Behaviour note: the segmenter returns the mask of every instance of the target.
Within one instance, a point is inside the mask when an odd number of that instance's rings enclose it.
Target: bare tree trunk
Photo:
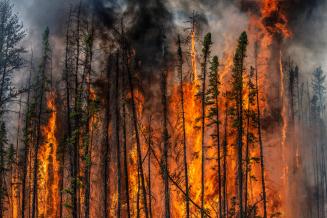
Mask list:
[[[117,217],[120,218],[121,216],[121,168],[120,149],[120,109],[119,104],[120,106],[119,97],[119,52],[117,52],[116,63],[116,69],[115,96],[115,105],[116,131],[116,142],[117,162],[117,188],[118,192],[117,207]]]
[[[217,119],[216,124],[216,128],[217,146],[217,151],[218,155],[217,156],[218,174],[218,190],[219,210],[219,216],[222,217],[222,190],[221,171],[221,154],[220,135],[220,130],[219,111],[219,101],[218,96],[219,98],[218,94],[216,98],[215,99],[216,117]],[[218,75],[217,75],[215,83],[218,87],[219,82],[218,79]],[[217,89],[218,91],[218,88]]]
[[[24,95],[20,95],[19,106],[18,118],[17,123],[16,143],[15,153],[16,151],[15,157],[14,170],[14,174],[12,178],[12,201],[14,202],[12,208],[12,216],[13,218],[18,217],[20,206],[21,199],[20,198],[20,194],[19,170],[19,155],[18,157],[19,151],[19,146],[21,138],[20,136],[21,132],[21,121],[22,101],[22,96]],[[15,204],[16,208],[14,208],[14,206]]]
[[[161,76],[162,76],[161,80],[162,96],[163,117],[163,141],[164,145],[163,150],[163,177],[164,183],[165,203],[165,217],[168,218],[170,217],[170,198],[169,181],[168,174],[169,176],[168,157],[169,135],[167,126],[168,124],[168,118],[167,97],[167,72],[163,71]]]
[[[109,185],[108,187],[109,172],[110,156],[111,152],[109,134],[109,129],[111,117],[110,114],[110,101],[111,101],[110,97],[110,93],[111,85],[110,86],[111,77],[110,73],[111,67],[111,61],[112,57],[110,55],[109,60],[109,65],[107,71],[107,76],[106,81],[107,79],[107,85],[106,89],[107,89],[105,105],[105,115],[104,134],[103,132],[104,140],[104,154],[103,159],[104,157],[103,164],[104,162],[103,169],[103,190],[104,194],[103,201],[103,216],[104,218],[108,218],[109,216],[109,212],[108,207],[109,209],[108,203],[108,199],[109,199],[108,195],[109,189],[108,191]]]
[[[185,123],[185,119],[184,100],[184,84],[183,65],[183,59],[180,38],[178,35],[178,59],[179,63],[178,64],[178,68],[180,80],[180,97],[181,101],[182,117],[183,140],[183,157],[184,169],[185,187],[186,199],[185,197],[186,205],[186,218],[190,218],[189,198],[189,189],[188,174],[187,155],[187,147]]]
[[[43,112],[43,108],[44,90],[45,73],[45,69],[43,69],[41,73],[41,78],[39,78],[41,85],[41,89],[40,89],[38,105],[39,105],[38,110],[37,119],[36,142],[34,150],[34,159],[33,180],[33,190],[32,211],[32,218],[34,218],[38,216],[38,205],[37,207],[38,199],[38,192],[37,194],[38,188],[38,154],[39,148],[41,141],[41,116]]]
[[[245,208],[244,211],[245,217],[251,216],[248,213],[248,182],[249,176],[248,178],[249,172],[249,165],[250,161],[249,152],[249,142],[250,138],[249,132],[250,116],[251,115],[247,114],[247,119],[246,130],[247,134],[246,137],[246,154],[245,175],[245,197],[244,204]],[[247,103],[250,104],[250,102]]]
[[[127,142],[126,123],[126,101],[124,93],[122,95],[123,106],[122,104],[123,112],[123,152],[124,158],[123,156],[124,161],[125,187],[125,193],[127,208],[127,217],[129,218],[131,217],[130,206],[129,186],[129,182],[128,165],[127,146]],[[122,87],[125,87],[125,75],[123,71],[122,80]],[[125,62],[125,54],[123,54],[123,62]]]
[[[201,109],[202,113],[201,118],[201,209],[202,207],[201,214],[201,218],[204,218],[204,205],[205,187],[205,178],[204,174],[205,170],[205,125],[206,109],[205,105],[206,105],[205,101],[206,81],[206,71],[207,57],[208,59],[207,53],[204,57],[204,61],[202,71],[202,83],[201,102]]]
[[[134,91],[134,86],[132,80],[132,75],[130,71],[128,63],[126,59],[126,66],[127,70],[128,80],[131,96],[131,100],[133,123],[136,138],[138,162],[138,170],[140,174],[141,184],[143,199],[143,204],[146,218],[149,216],[147,203],[146,192],[144,175],[142,163],[141,143],[140,141],[138,125],[138,121],[136,109]]]
[[[93,50],[93,42],[94,32],[93,21],[92,19],[91,27],[91,31],[89,36],[87,36],[91,39],[88,41],[86,45],[86,50],[85,65],[84,67],[87,75],[87,93],[88,91],[87,98],[87,118],[86,127],[87,141],[85,146],[85,150],[84,157],[86,161],[85,166],[84,172],[85,182],[85,191],[84,195],[85,199],[84,203],[85,209],[85,218],[88,218],[90,215],[90,175],[92,163],[91,149],[92,145],[92,125],[91,128],[92,122],[92,117],[93,113],[90,108],[91,101],[93,100],[90,95],[91,95],[91,74],[92,70]]]
[[[137,218],[140,218],[140,209],[141,211],[140,206],[140,173],[138,170],[137,177],[138,175],[137,180],[137,207],[136,205],[137,211]]]
[[[79,218],[79,190],[78,183],[79,165],[79,161],[80,127],[80,118],[81,120],[80,113],[81,113],[80,108],[81,101],[80,96],[79,78],[80,52],[81,47],[80,46],[80,35],[81,29],[80,31],[81,13],[81,1],[80,1],[77,13],[77,23],[75,39],[76,46],[75,67],[75,93],[74,118],[75,116],[74,123],[74,136],[73,159],[72,182],[72,218]]]
[[[149,204],[149,217],[152,218],[152,199],[151,182],[151,157],[152,149],[151,151],[152,141],[152,129],[151,125],[152,121],[152,117],[150,115],[148,126],[148,186]]]
[[[260,156],[261,176],[261,180],[263,199],[263,204],[264,214],[264,218],[267,218],[267,201],[266,192],[265,177],[264,172],[265,174],[264,155],[263,146],[261,128],[261,116],[259,98],[259,92],[258,79],[257,52],[257,48],[255,48],[255,67],[256,87],[256,94],[257,114],[257,124],[259,141],[260,151]]]
[[[228,115],[228,104],[226,101],[225,108],[225,114],[224,133],[224,137],[223,156],[223,182],[224,180],[223,187],[223,194],[224,198],[223,205],[223,214],[224,218],[227,218],[228,216],[228,208],[227,189],[227,144],[228,144],[227,140],[228,138],[227,133]]]
[[[30,128],[30,102],[31,82],[32,73],[33,59],[33,52],[32,54],[30,64],[30,68],[28,83],[27,99],[26,102],[26,111],[25,120],[24,147],[23,166],[22,185],[22,203],[21,214],[22,218],[25,218],[25,206],[26,200],[25,202],[26,196],[26,183],[28,167],[28,157],[30,150],[29,130]]]
[[[70,38],[69,33],[71,22],[71,16],[72,10],[70,7],[69,15],[67,23],[66,36],[65,60],[65,67],[64,76],[66,96],[66,102],[67,130],[66,141],[64,145],[63,146],[61,157],[60,179],[59,185],[60,195],[60,210],[59,208],[60,212],[59,214],[60,218],[64,217],[63,216],[63,197],[64,181],[65,159],[66,147],[67,145],[70,150],[71,148],[71,136],[72,138],[71,130],[72,132],[71,123],[71,118],[70,97],[71,99],[70,92],[70,83],[69,79],[70,77],[70,73],[69,58],[69,50]],[[72,158],[71,161],[71,166],[70,166],[72,171]]]

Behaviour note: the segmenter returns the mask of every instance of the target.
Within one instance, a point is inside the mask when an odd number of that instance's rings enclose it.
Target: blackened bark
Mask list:
[[[264,214],[264,218],[267,218],[267,200],[266,191],[265,178],[265,174],[264,155],[262,138],[261,127],[261,115],[259,97],[259,89],[258,78],[257,55],[257,51],[255,48],[255,67],[256,87],[256,94],[257,114],[257,127],[259,140],[260,152],[260,156],[261,176],[261,183],[262,187]]]
[[[165,203],[165,217],[168,218],[170,217],[170,199],[169,180],[168,176],[169,174],[168,159],[169,139],[168,126],[167,128],[168,122],[168,117],[167,96],[167,72],[163,70],[161,77],[162,98],[163,116],[163,144],[164,142],[163,149],[163,172]]]
[[[143,204],[146,218],[149,216],[147,203],[146,192],[144,174],[142,163],[141,143],[140,140],[138,125],[138,119],[136,109],[134,91],[134,87],[132,79],[132,74],[130,70],[128,63],[126,59],[126,64],[128,80],[129,87],[131,96],[132,116],[133,123],[136,139],[138,161],[137,159],[138,165],[138,171],[140,175],[142,192],[143,200]]]
[[[28,87],[26,105],[26,113],[25,120],[24,147],[23,166],[22,185],[22,203],[21,214],[22,218],[25,218],[26,196],[26,185],[27,175],[28,167],[27,169],[28,163],[28,156],[30,149],[29,131],[30,127],[30,103],[31,83],[32,72],[33,60],[33,54],[31,57],[30,65],[30,69],[28,83]]]
[[[103,199],[103,216],[104,218],[108,218],[109,216],[108,203],[109,187],[108,185],[109,173],[110,155],[111,151],[110,147],[109,130],[110,122],[111,118],[110,113],[110,102],[111,104],[110,94],[111,84],[110,86],[111,74],[111,64],[112,56],[109,56],[109,60],[108,61],[109,65],[107,70],[106,79],[107,85],[106,89],[107,93],[106,92],[105,107],[105,120],[103,132],[104,139],[104,143],[103,170],[103,190],[104,194]]]
[[[119,75],[120,71],[119,66],[119,52],[117,52],[116,61],[116,69],[115,96],[115,115],[116,121],[115,119],[116,131],[115,129],[116,135],[116,140],[117,168],[117,188],[118,192],[117,207],[117,217],[120,218],[121,216],[121,160],[120,155],[121,157],[120,150],[120,110],[119,91]]]
[[[190,218],[189,198],[189,189],[188,174],[187,155],[187,147],[185,123],[185,119],[184,100],[184,84],[183,65],[183,59],[181,45],[180,37],[178,35],[178,52],[177,50],[178,56],[178,67],[180,83],[180,95],[182,114],[182,120],[183,140],[183,159],[184,169],[185,187],[186,199],[185,197],[186,209],[186,218]]]

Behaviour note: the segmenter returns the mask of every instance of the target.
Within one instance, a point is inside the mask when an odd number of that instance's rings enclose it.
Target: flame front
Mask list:
[[[40,146],[39,161],[39,185],[38,183],[39,192],[38,199],[39,217],[59,217],[59,192],[58,188],[59,182],[59,163],[57,159],[58,145],[56,134],[56,125],[57,119],[55,99],[55,95],[52,91],[48,96],[47,105],[47,109],[50,113],[47,125],[42,127],[42,133],[44,137],[44,143]]]

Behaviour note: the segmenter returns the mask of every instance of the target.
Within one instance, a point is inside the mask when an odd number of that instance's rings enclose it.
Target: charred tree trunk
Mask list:
[[[124,157],[123,158],[124,163],[125,189],[125,193],[127,208],[127,217],[130,218],[131,216],[130,207],[130,203],[129,184],[128,164],[127,147],[127,140],[126,121],[126,102],[125,95],[126,94],[122,93],[122,98],[123,106],[122,104],[123,116],[123,153]],[[123,72],[122,79],[122,87],[125,87],[126,83],[125,82],[125,72]],[[126,54],[123,54],[123,63],[125,62]],[[123,53],[125,53],[124,50]]]
[[[134,87],[132,79],[132,74],[130,70],[128,61],[126,58],[126,67],[127,71],[128,81],[131,97],[132,115],[133,125],[135,133],[137,149],[137,156],[138,171],[140,175],[142,192],[143,200],[143,204],[146,218],[149,216],[147,203],[146,192],[144,173],[142,163],[142,158],[141,145],[139,133],[138,124],[138,120],[136,108],[134,92]]]
[[[92,136],[93,138],[92,131],[92,117],[94,113],[93,109],[92,111],[91,105],[93,100],[91,94],[91,74],[92,70],[93,52],[93,47],[94,29],[93,20],[92,20],[90,33],[88,34],[86,42],[86,50],[85,65],[84,67],[87,75],[87,115],[86,130],[87,140],[85,144],[85,151],[84,155],[85,163],[84,175],[85,179],[85,191],[84,195],[85,218],[88,218],[90,215],[90,181],[92,161],[91,149],[92,145]]]
[[[168,156],[169,143],[168,122],[168,117],[167,96],[167,72],[163,70],[161,77],[162,100],[163,114],[163,144],[164,142],[163,149],[163,175],[164,185],[165,205],[165,216],[166,218],[170,218],[170,195],[169,184],[169,180],[168,175],[169,177]]]
[[[74,117],[74,135],[73,158],[72,183],[72,218],[79,218],[79,191],[78,182],[79,164],[79,160],[80,126],[80,117],[81,119],[80,112],[81,114],[80,107],[81,101],[80,97],[79,78],[80,52],[80,27],[81,17],[80,19],[81,13],[81,1],[80,1],[77,13],[77,22],[75,39],[76,43],[75,70],[75,94]]]
[[[104,218],[108,218],[109,217],[108,204],[109,196],[108,198],[109,187],[108,183],[109,176],[109,172],[110,156],[111,152],[109,134],[109,129],[111,117],[110,114],[110,105],[111,101],[110,96],[111,84],[110,86],[111,80],[111,66],[112,56],[109,56],[109,60],[108,61],[109,65],[107,71],[106,79],[107,81],[105,105],[105,120],[104,127],[103,131],[104,141],[103,169],[103,190],[104,194],[103,199],[103,216]]]
[[[152,149],[151,151],[152,145],[152,128],[151,126],[152,120],[151,116],[149,119],[148,130],[148,186],[149,204],[149,217],[152,218],[152,198],[151,181],[151,157]]]
[[[248,214],[248,188],[249,170],[249,166],[250,162],[249,151],[250,153],[249,148],[250,132],[250,117],[249,112],[247,112],[246,117],[247,121],[246,126],[246,152],[245,157],[246,161],[245,166],[245,197],[244,204],[245,208],[244,211],[245,217],[250,217],[250,214]],[[248,100],[248,105],[250,105],[250,100]]]
[[[28,157],[30,150],[30,132],[29,134],[30,128],[30,110],[31,104],[30,104],[31,84],[32,75],[33,63],[33,55],[32,53],[30,64],[30,69],[28,83],[27,97],[26,104],[25,126],[24,129],[24,152],[23,161],[22,190],[22,201],[21,214],[22,218],[25,218],[26,196],[26,185],[28,166]]]
[[[67,23],[66,36],[65,60],[65,64],[64,77],[65,86],[66,110],[67,115],[66,113],[67,130],[65,142],[63,146],[61,157],[60,179],[59,186],[60,193],[60,197],[59,208],[60,206],[59,217],[62,218],[63,216],[63,199],[64,179],[65,157],[66,150],[66,146],[70,149],[72,148],[71,143],[72,132],[71,121],[71,112],[70,103],[71,105],[70,98],[71,98],[70,91],[70,72],[70,64],[69,62],[70,56],[69,52],[70,48],[70,36],[69,34],[71,22],[71,8],[69,14],[69,15]],[[72,159],[71,162],[71,167],[70,165],[72,171]]]
[[[260,156],[261,176],[261,180],[262,190],[263,200],[264,218],[267,218],[267,199],[266,194],[265,175],[264,154],[262,138],[261,127],[261,115],[259,99],[259,92],[258,75],[257,56],[257,48],[255,48],[255,81],[256,93],[257,117],[257,125],[258,135],[260,150]]]
[[[223,205],[223,217],[226,218],[228,217],[228,208],[227,189],[227,144],[228,144],[227,140],[228,138],[227,133],[228,115],[228,104],[226,101],[225,106],[225,114],[224,131],[224,135],[223,154],[223,194],[224,198]]]
[[[183,65],[183,59],[181,45],[180,37],[178,35],[178,52],[177,50],[178,56],[178,67],[180,83],[180,95],[182,114],[182,119],[183,139],[183,157],[184,169],[185,187],[186,199],[185,197],[186,209],[186,218],[190,218],[189,196],[189,189],[188,174],[187,155],[187,148],[185,120],[184,100],[184,84]]]
[[[207,63],[210,53],[210,47],[212,43],[211,40],[211,34],[209,33],[205,36],[203,44],[203,53],[202,74],[202,81],[201,102],[201,153],[201,218],[204,218],[205,212],[204,213],[205,207],[204,209],[205,185],[205,178],[204,174],[205,170],[205,148],[206,150],[205,143],[205,130],[206,104],[206,81]]]
[[[117,217],[120,218],[121,216],[121,167],[120,148],[120,110],[119,91],[119,65],[119,51],[117,52],[116,63],[116,78],[115,85],[115,116],[116,120],[115,122],[116,128],[115,133],[116,131],[116,143],[117,161],[117,188],[118,192],[117,211]]]

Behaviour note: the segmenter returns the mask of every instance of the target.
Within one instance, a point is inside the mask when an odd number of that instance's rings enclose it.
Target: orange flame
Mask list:
[[[59,163],[56,156],[58,148],[58,143],[56,137],[56,113],[55,98],[55,94],[51,92],[48,97],[47,106],[50,112],[50,116],[47,125],[42,127],[42,131],[45,139],[43,144],[40,146],[39,161],[40,164],[39,169],[39,193],[38,197],[39,217],[58,217],[59,209],[58,211],[59,201],[58,203],[59,195],[58,185],[59,183]]]

